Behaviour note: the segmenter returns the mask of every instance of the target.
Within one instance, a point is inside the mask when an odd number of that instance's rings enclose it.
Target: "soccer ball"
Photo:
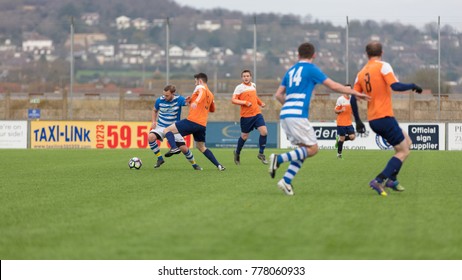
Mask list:
[[[128,165],[130,169],[140,169],[142,165],[142,163],[141,159],[137,157],[134,157],[129,160]]]

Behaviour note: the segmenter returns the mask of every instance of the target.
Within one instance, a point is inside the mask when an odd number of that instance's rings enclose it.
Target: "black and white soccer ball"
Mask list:
[[[142,163],[141,159],[137,157],[134,157],[129,160],[128,165],[130,169],[140,169],[142,165]]]

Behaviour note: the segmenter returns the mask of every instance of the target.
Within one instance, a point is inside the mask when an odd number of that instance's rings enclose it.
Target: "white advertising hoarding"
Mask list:
[[[413,143],[411,149],[416,150],[446,150],[445,139],[445,123],[400,123],[400,127],[409,135]],[[343,148],[346,150],[350,149],[361,150],[379,150],[392,149],[392,147],[381,137],[376,134],[370,129],[369,124],[365,121],[366,133],[364,134],[356,134],[356,139],[353,141],[345,141]],[[319,149],[334,149],[335,141],[337,133],[336,128],[336,123],[332,122],[312,122],[318,141]],[[282,128],[280,128],[280,148],[291,148],[292,146],[289,142]]]
[[[7,149],[14,149],[27,148],[27,121],[0,121],[0,148]]]
[[[447,135],[448,141],[447,140],[448,146],[448,150],[462,150],[462,123],[448,123],[448,128],[447,126],[448,131]]]

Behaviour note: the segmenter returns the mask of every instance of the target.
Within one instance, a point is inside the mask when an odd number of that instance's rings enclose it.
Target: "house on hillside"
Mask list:
[[[83,47],[84,49],[88,49],[89,47],[94,45],[96,44],[100,44],[107,41],[107,35],[103,33],[78,33],[74,34],[74,47],[79,46]],[[69,49],[70,47],[71,39],[69,35],[65,43],[65,47]]]
[[[328,31],[326,32],[325,33],[325,42],[331,44],[341,44],[341,33],[336,31]]]
[[[22,50],[27,53],[33,54],[34,56],[49,55],[54,51],[54,48],[52,40],[35,32],[24,32],[23,35]]]
[[[116,25],[117,29],[121,30],[130,28],[131,26],[131,19],[128,17],[124,16],[120,16],[116,18]]]
[[[84,13],[81,15],[81,19],[86,25],[91,26],[95,26],[99,24],[100,17],[99,13]]]
[[[186,48],[185,47],[183,54],[183,59],[182,64],[185,65],[189,64],[192,65],[196,65],[207,62],[208,58],[208,52],[199,48],[199,47],[195,46],[191,46]]]
[[[219,20],[202,20],[204,21],[199,21],[196,25],[196,29],[199,30],[204,30],[210,32],[221,29],[221,24]]]
[[[223,26],[224,28],[228,28],[236,31],[240,31],[242,28],[242,20],[238,19],[223,19]]]
[[[137,18],[133,20],[132,21],[131,23],[134,28],[138,30],[145,30],[149,28],[150,26],[149,21],[143,18]]]

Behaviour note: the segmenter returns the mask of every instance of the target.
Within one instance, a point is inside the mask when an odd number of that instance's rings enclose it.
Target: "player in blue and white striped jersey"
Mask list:
[[[152,121],[151,130],[148,136],[148,139],[150,148],[157,157],[157,161],[153,168],[158,168],[165,162],[158,146],[157,140],[161,141],[165,138],[164,129],[179,120],[180,120],[182,106],[186,106],[188,103],[188,99],[178,95],[175,95],[176,89],[174,85],[167,85],[164,89],[163,95],[156,100],[152,114]],[[196,164],[193,154],[187,146],[183,137],[178,133],[174,135],[177,145],[191,164],[195,170],[203,170],[200,166]]]
[[[298,148],[292,151],[279,155],[271,153],[269,167],[269,173],[273,179],[277,168],[284,162],[290,162],[289,167],[284,176],[278,183],[278,187],[288,195],[294,195],[292,181],[306,158],[314,156],[318,151],[317,139],[313,128],[308,120],[310,103],[313,90],[317,84],[322,84],[327,87],[336,92],[355,96],[361,99],[369,99],[365,94],[356,92],[352,89],[334,81],[326,76],[313,62],[315,55],[315,47],[310,43],[302,43],[298,49],[298,55],[299,61],[288,70],[275,94],[276,99],[283,105],[280,112],[280,119],[281,125],[286,134],[289,141]]]

